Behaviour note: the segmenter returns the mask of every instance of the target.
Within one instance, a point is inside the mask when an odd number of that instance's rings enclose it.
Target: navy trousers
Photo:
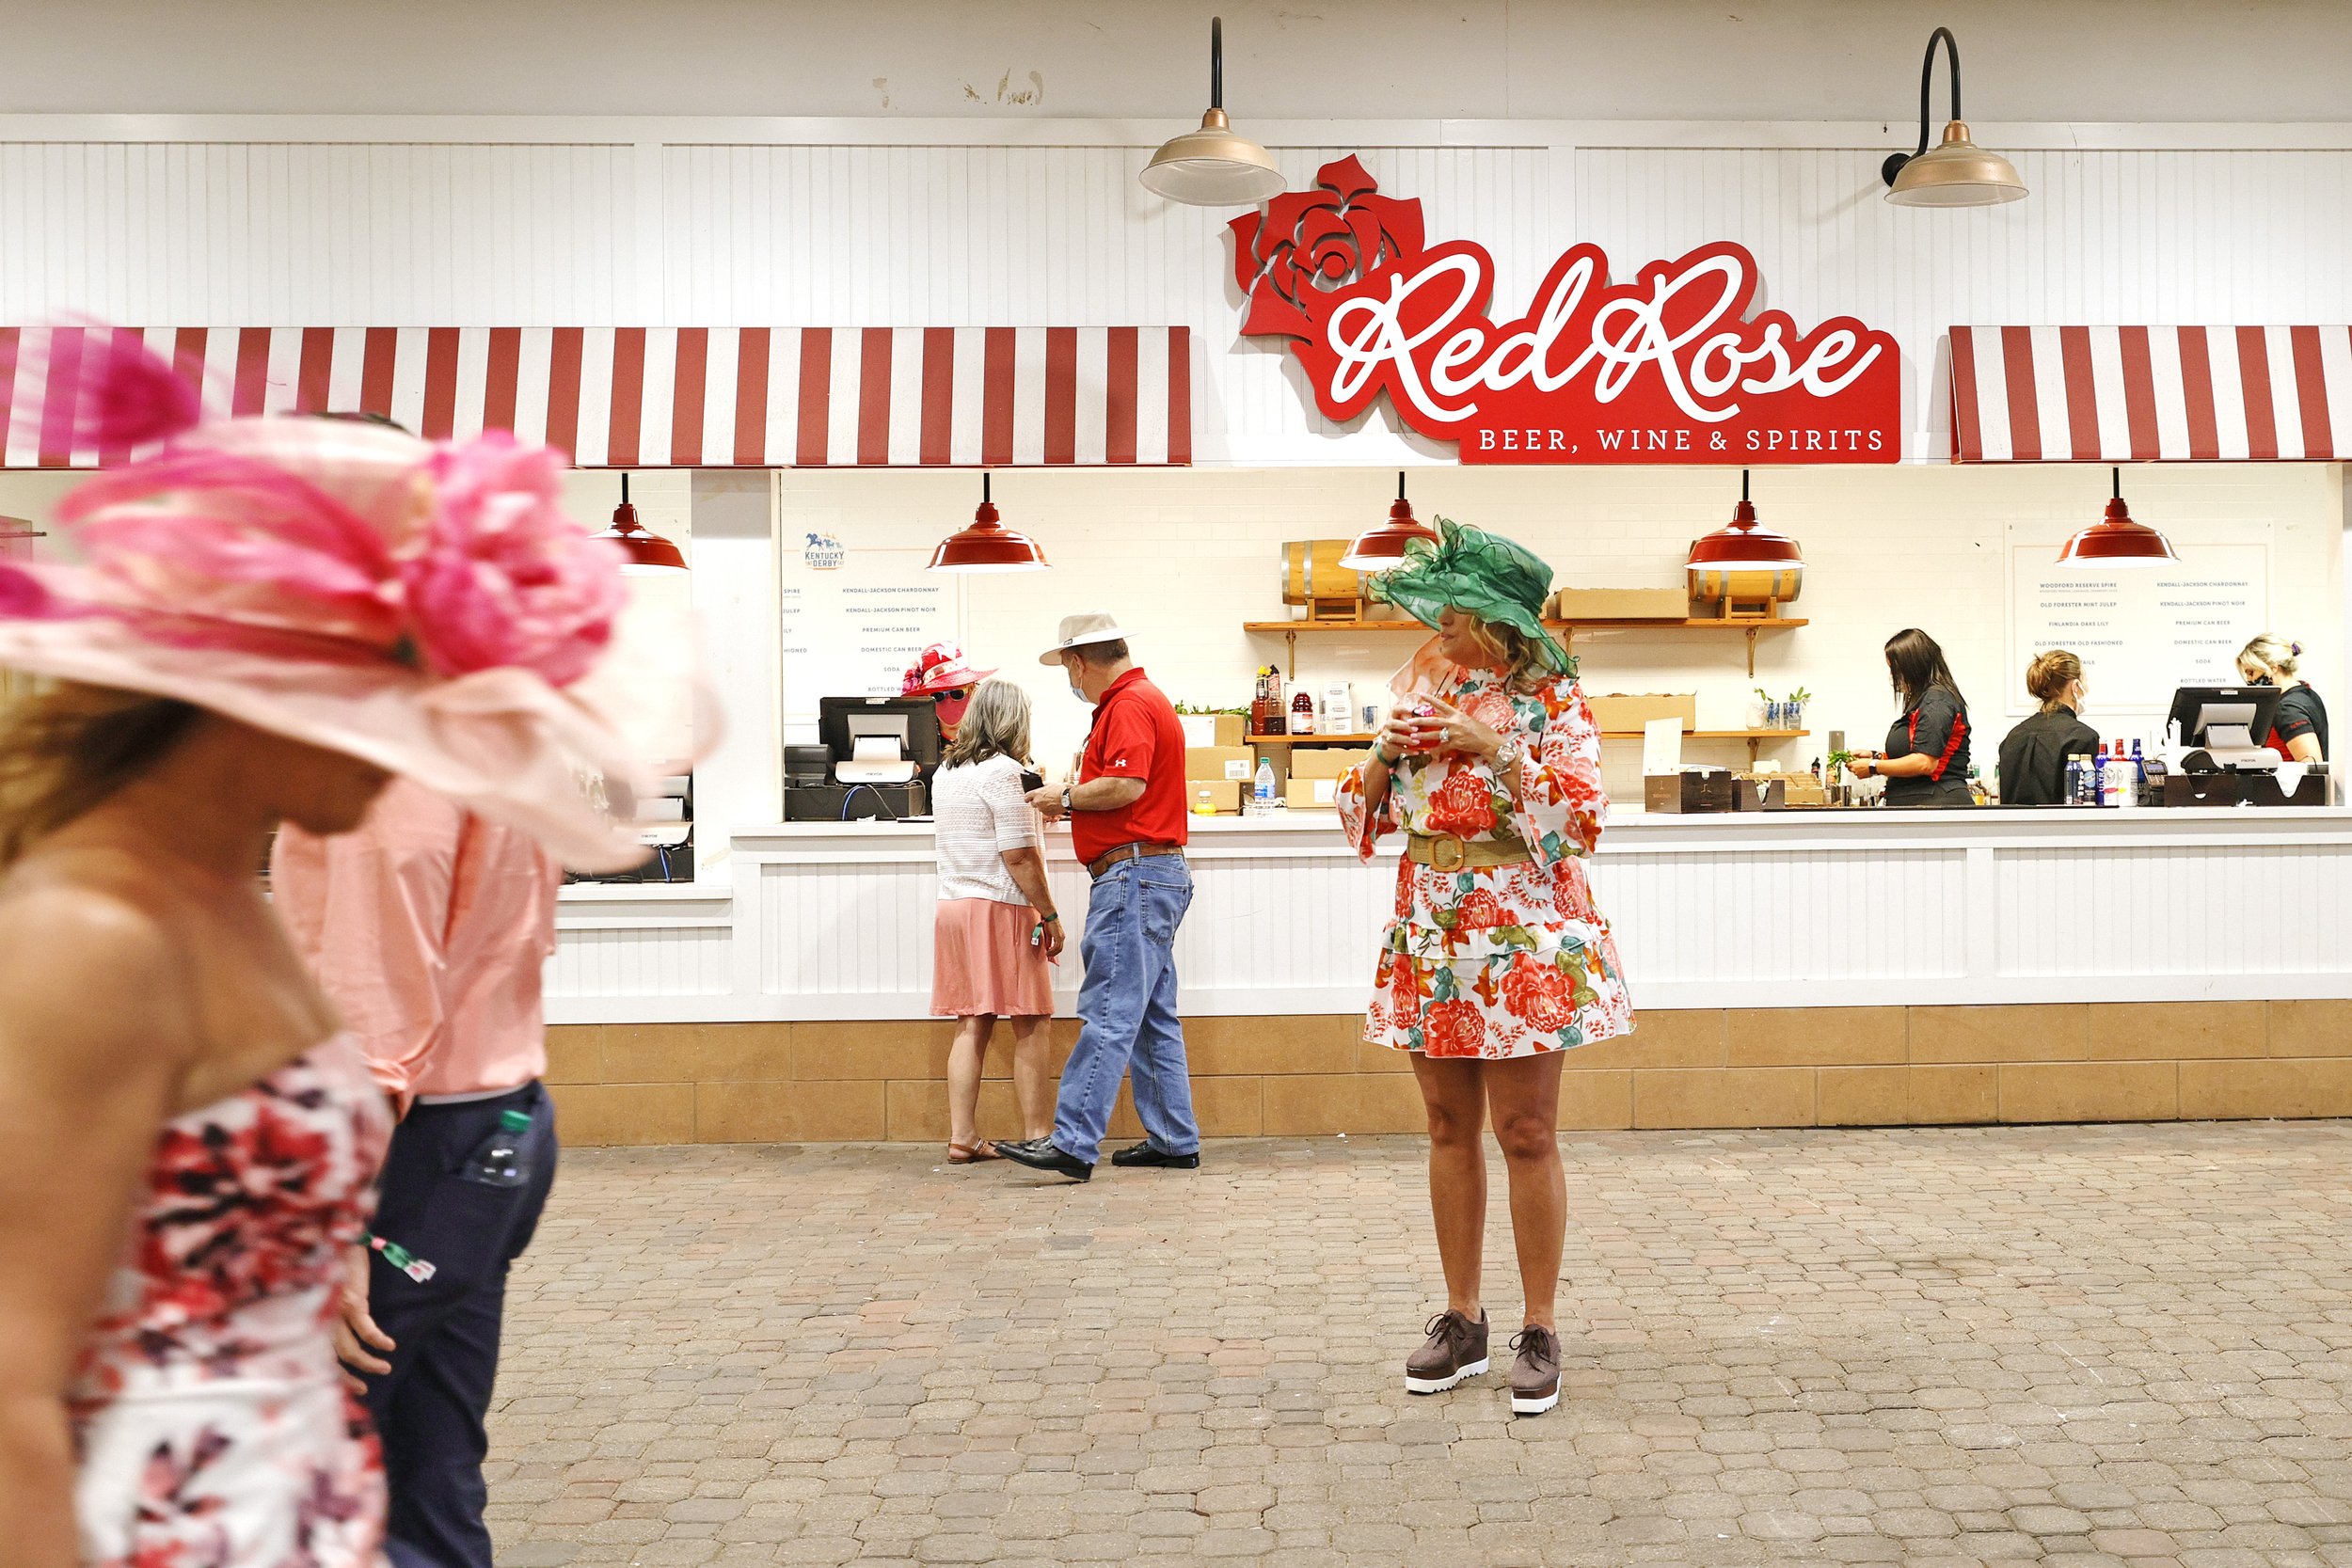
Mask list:
[[[493,1568],[491,1542],[485,1521],[485,1419],[494,1389],[506,1283],[511,1263],[528,1245],[552,1185],[557,1155],[552,1102],[535,1083],[490,1100],[414,1106],[394,1133],[381,1180],[374,1234],[436,1265],[431,1280],[416,1282],[374,1254],[370,1283],[372,1314],[395,1343],[389,1373],[368,1380],[367,1402],[382,1443],[389,1497],[387,1550],[394,1568]],[[531,1179],[520,1186],[500,1187],[465,1180],[461,1170],[509,1109],[524,1109],[532,1118],[522,1146]]]

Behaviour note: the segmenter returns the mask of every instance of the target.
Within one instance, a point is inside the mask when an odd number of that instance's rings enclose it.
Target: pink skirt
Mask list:
[[[943,900],[935,906],[932,1015],[963,1018],[986,1014],[1007,1017],[1050,1016],[1054,1009],[1050,966],[1042,947],[1030,942],[1039,919],[1031,907],[978,898]]]

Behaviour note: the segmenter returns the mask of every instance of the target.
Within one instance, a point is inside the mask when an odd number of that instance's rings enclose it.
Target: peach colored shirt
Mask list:
[[[362,1044],[378,1083],[400,1099],[477,1095],[519,1087],[547,1070],[541,974],[553,947],[560,867],[526,835],[481,819],[420,785],[396,779],[380,797],[363,826],[351,832],[322,840],[288,825],[279,831],[272,857],[273,899],[295,946]]]

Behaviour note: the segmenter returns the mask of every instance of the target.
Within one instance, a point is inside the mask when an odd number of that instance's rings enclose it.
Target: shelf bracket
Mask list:
[[[1756,675],[1756,653],[1760,627],[1751,626],[1744,630],[1747,653],[1747,675],[1752,678]]]
[[[1295,669],[1297,634],[1295,629],[1284,633],[1288,651],[1288,670],[1286,680],[1293,682],[1296,680]]]
[[[1754,773],[1756,769],[1759,755],[1760,738],[1752,736],[1747,740],[1750,761],[1749,772]]]

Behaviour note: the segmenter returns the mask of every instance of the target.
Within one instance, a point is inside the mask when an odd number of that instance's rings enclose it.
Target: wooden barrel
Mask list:
[[[1688,568],[1689,588],[1692,599],[1711,604],[1766,605],[1794,601],[1800,594],[1803,579],[1802,565],[1791,565],[1776,569],[1757,567],[1693,567]]]
[[[1350,546],[1349,540],[1290,541],[1281,546],[1282,603],[1294,606],[1352,607],[1364,595],[1364,574],[1339,564]]]

